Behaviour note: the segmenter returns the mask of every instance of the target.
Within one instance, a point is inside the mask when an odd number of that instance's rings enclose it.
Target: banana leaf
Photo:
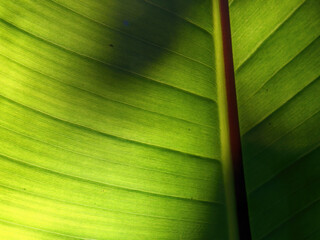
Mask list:
[[[227,107],[224,90],[223,55],[219,2],[215,0],[7,0],[0,3],[0,239],[131,239],[240,239],[235,207],[237,197],[234,191],[230,148],[228,141]],[[319,133],[320,7],[317,0],[254,1],[235,0],[229,2],[231,33],[244,169],[248,200],[251,234],[253,239],[318,239],[320,232],[320,204]]]
[[[251,231],[253,239],[320,239],[320,167],[319,163],[320,155],[319,145],[320,141],[320,78],[320,2],[312,0],[258,1],[234,0],[230,6],[230,12],[236,82],[239,111],[239,119],[242,142],[243,160],[248,198]]]

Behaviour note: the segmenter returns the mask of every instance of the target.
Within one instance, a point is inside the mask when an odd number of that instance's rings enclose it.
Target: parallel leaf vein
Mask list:
[[[264,39],[260,41],[250,54],[238,64],[239,65],[235,67],[235,71],[236,73],[241,69],[239,68],[243,67],[248,60],[253,57],[254,53],[263,46],[264,43],[280,29],[284,24],[285,23],[291,18],[298,9],[302,7],[307,0],[303,0],[303,1],[293,9],[283,20],[278,23],[275,27]]]
[[[124,138],[119,136],[113,135],[97,130],[75,123],[64,120],[56,117],[49,114],[30,107],[21,103],[17,102],[2,95],[0,95],[0,97],[1,97],[13,103],[21,106],[34,112],[44,116],[72,126],[99,134],[104,136],[121,140],[127,142],[135,143],[136,144],[143,145],[167,151],[179,153],[180,154],[192,156],[197,158],[202,159],[217,161],[217,159],[197,155],[173,149],[163,147],[156,145],[154,145],[147,143],[133,140]]]
[[[90,94],[91,95],[104,99],[108,101],[125,105],[130,107],[136,109],[155,114],[161,116],[182,121],[196,125],[204,127],[213,128],[213,126],[205,125],[181,118],[176,117],[171,115],[164,114],[159,112],[149,110],[133,105],[130,104],[126,102],[120,101],[115,100],[93,92],[89,90],[85,89],[69,84],[66,83],[56,78],[40,71],[32,68],[13,59],[1,53],[0,52],[0,56],[2,56],[11,61],[31,71],[36,73],[67,86],[71,87],[78,90],[83,91]]]
[[[264,122],[270,118],[271,116],[280,111],[288,104],[298,97],[299,97],[299,95],[303,93],[303,91],[309,87],[314,83],[319,80],[319,77],[318,77],[311,81],[300,90],[297,92],[283,103],[280,106],[269,113],[265,115],[266,116],[253,124],[251,124],[251,128],[244,132],[242,136],[245,136],[259,126]]]
[[[0,186],[23,194],[30,195],[45,199],[63,203],[72,205],[77,206],[85,207],[87,208],[105,211],[110,212],[125,214],[142,217],[157,219],[161,219],[173,221],[203,224],[210,224],[210,222],[204,221],[197,221],[189,219],[179,219],[162,216],[144,214],[134,213],[135,212],[120,211],[112,209],[101,207],[94,206],[83,204],[73,202],[55,198],[49,197],[41,194],[19,189],[4,185],[0,183]]]
[[[74,10],[62,4],[57,2],[54,0],[49,0],[60,6],[84,18],[98,24],[103,26],[111,30],[122,34],[129,37],[140,41],[145,43],[146,44],[153,46],[162,50],[167,51],[180,56],[197,63],[202,65],[208,68],[213,69],[213,67],[206,64],[200,61],[187,56],[183,54],[177,52],[173,50],[162,46],[139,37],[125,32],[101,22],[93,19]]]
[[[87,56],[83,54],[74,51],[70,49],[64,47],[47,39],[46,39],[24,30],[10,22],[7,21],[3,19],[0,19],[4,22],[22,32],[37,39],[47,43],[68,53],[83,57],[84,58],[102,64],[120,71],[135,75],[145,80],[146,80],[158,83],[177,90],[182,91],[195,96],[198,97],[215,102],[216,101],[212,98],[207,97],[190,91],[183,88],[180,88],[176,86],[157,80],[154,79],[149,76],[143,75],[138,73],[118,66],[98,59],[91,56]]]
[[[25,161],[12,158],[12,157],[1,154],[0,155],[1,156],[11,161],[31,168],[36,168],[36,169],[56,175],[73,179],[97,185],[99,185],[112,188],[121,189],[127,191],[140,193],[148,195],[158,196],[159,197],[168,198],[179,199],[187,201],[201,202],[206,204],[223,205],[223,203],[205,200],[203,200],[192,198],[187,198],[178,196],[170,195],[166,195],[154,192],[146,191],[143,190],[120,186],[107,183],[93,180],[81,177],[68,174],[58,171],[56,171],[46,168],[33,164],[25,162]]]

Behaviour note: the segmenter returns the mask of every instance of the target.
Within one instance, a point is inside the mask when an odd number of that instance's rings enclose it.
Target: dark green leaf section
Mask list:
[[[318,239],[320,227],[320,173],[319,164],[320,154],[319,150],[320,132],[319,124],[320,120],[320,38],[320,3],[316,0],[261,1],[233,0],[230,6],[231,23],[240,123],[242,139],[246,183],[248,192],[251,227],[253,239],[283,240],[288,239]]]
[[[0,209],[0,239],[9,239],[181,239],[226,239],[227,232],[223,182],[220,158],[220,137],[216,96],[216,86],[213,50],[211,1],[194,1],[90,0],[49,1],[19,0],[0,2]]]

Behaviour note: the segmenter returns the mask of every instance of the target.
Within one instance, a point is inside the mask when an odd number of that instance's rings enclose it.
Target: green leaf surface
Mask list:
[[[245,175],[248,194],[251,228],[253,239],[318,239],[320,224],[320,171],[319,164],[320,154],[319,150],[320,132],[320,80],[320,5],[318,0],[258,1],[234,0],[230,5],[230,11],[235,71],[239,112],[239,117],[242,140]]]
[[[213,11],[212,0],[0,0],[0,239],[33,239],[104,239],[108,240],[143,239],[165,240],[238,239],[236,226],[232,226],[232,188],[228,174],[230,170],[227,130],[226,99],[223,99],[223,61],[219,26],[213,26],[213,18],[217,19],[217,8]],[[251,1],[247,0],[229,0],[235,73],[246,183],[248,194],[252,239],[285,240],[299,239],[317,240],[320,236],[320,171],[319,167],[320,105],[320,5],[318,0]]]
[[[225,203],[220,151],[220,132],[219,128],[212,30],[212,12],[211,1],[176,1],[174,5],[168,2],[133,0],[111,1],[75,1],[49,1],[20,0],[0,2],[0,110],[0,172],[0,237],[6,239],[199,239],[211,237],[226,239],[227,233]]]

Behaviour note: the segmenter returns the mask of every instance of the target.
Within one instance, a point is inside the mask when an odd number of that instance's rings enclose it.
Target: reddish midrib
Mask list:
[[[245,187],[244,172],[243,168],[241,146],[239,126],[236,93],[234,73],[232,49],[230,25],[228,2],[227,0],[220,0],[220,10],[223,48],[226,88],[227,103],[228,111],[228,117],[230,144],[232,161],[234,178],[234,183],[236,202],[237,214],[240,239],[243,240],[250,240],[251,238],[246,191]]]

